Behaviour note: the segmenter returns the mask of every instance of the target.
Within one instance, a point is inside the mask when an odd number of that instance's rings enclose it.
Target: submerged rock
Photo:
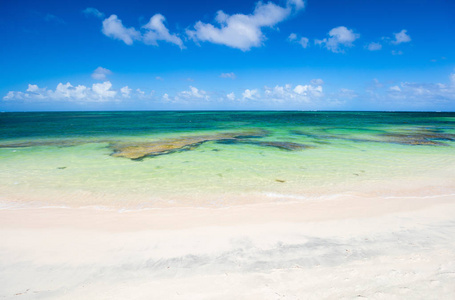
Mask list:
[[[79,140],[30,140],[32,141],[14,142],[10,142],[0,143],[0,148],[24,148],[28,147],[47,146],[64,147],[68,147],[77,146],[82,144],[89,143],[90,142]]]
[[[455,141],[455,134],[450,134],[432,129],[432,130],[411,131],[408,133],[404,132],[396,133],[382,133],[364,138],[353,137],[348,135],[328,135],[312,134],[295,130],[291,132],[292,134],[306,136],[306,137],[316,139],[317,141],[338,140],[343,140],[355,142],[363,142],[386,143],[409,145],[424,145],[447,146],[447,144],[439,141]]]
[[[317,134],[313,134],[301,131],[296,130],[292,130],[290,133],[297,135],[303,136],[314,139],[316,143],[325,143],[329,144],[328,140],[345,140],[355,142],[380,142],[380,140],[376,140],[371,138],[358,138],[347,135],[339,135]]]
[[[253,131],[248,131],[228,133],[222,133],[210,135],[196,136],[187,136],[171,139],[166,139],[152,142],[126,143],[121,142],[109,145],[115,151],[111,156],[119,157],[123,157],[135,160],[139,160],[147,156],[154,156],[172,153],[178,151],[193,149],[205,142],[214,141],[237,140],[235,139],[250,137],[265,137],[269,132],[262,130],[251,130]]]
[[[35,140],[15,142],[8,142],[0,143],[0,148],[19,148],[43,146],[68,147],[91,143],[108,143],[110,148],[113,150],[112,156],[119,157],[124,157],[136,160],[149,156],[161,155],[183,150],[191,150],[203,143],[211,141],[216,141],[242,139],[249,138],[260,138],[268,135],[269,131],[258,129],[256,130],[234,132],[227,132],[209,135],[193,136],[185,136],[177,138],[160,140],[149,142],[135,142],[115,141],[103,139],[98,140],[64,139]]]
[[[293,151],[300,150],[308,148],[313,148],[315,147],[303,144],[291,142],[273,141],[261,141],[245,139],[232,139],[234,140],[229,140],[219,141],[220,143],[225,144],[244,144],[260,146],[265,147],[271,147],[278,148],[284,150]]]
[[[408,133],[391,133],[383,134],[382,136],[386,137],[390,142],[409,145],[438,145],[447,146],[447,144],[439,141],[455,141],[455,134],[451,134],[423,131],[425,132],[419,132],[407,134]]]
[[[294,135],[304,136],[309,138],[318,139],[324,139],[330,136],[326,135],[323,135],[310,133],[298,130],[290,130],[289,132]]]
[[[315,148],[310,146],[298,143],[290,142],[286,142],[276,141],[278,142],[272,141],[248,141],[247,143],[255,145],[263,146],[268,147],[272,147],[284,150],[292,151],[301,150],[307,148]]]

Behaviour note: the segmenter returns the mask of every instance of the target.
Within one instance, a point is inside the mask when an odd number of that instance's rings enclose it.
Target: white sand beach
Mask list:
[[[0,298],[5,299],[455,299],[455,196],[372,198],[353,195],[319,201],[274,203],[245,205],[220,208],[162,208],[131,211],[103,210],[92,208],[29,208],[0,210]]]

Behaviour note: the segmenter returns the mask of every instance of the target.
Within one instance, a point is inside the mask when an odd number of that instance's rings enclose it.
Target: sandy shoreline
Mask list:
[[[132,208],[104,207],[84,207],[76,208],[48,207],[9,209],[0,209],[0,228],[71,228],[92,230],[92,229],[116,231],[168,229],[185,229],[194,227],[213,226],[247,225],[280,222],[292,222],[296,223],[339,220],[343,219],[376,217],[387,214],[420,210],[438,205],[455,203],[455,195],[444,195],[429,197],[366,197],[362,195],[345,195],[328,199],[296,202],[292,201],[271,203],[237,205],[217,208],[209,207],[172,207],[136,209]]]
[[[0,297],[7,299],[271,299],[351,299],[364,297],[371,299],[454,299],[455,292],[455,196],[417,198],[366,198],[360,196],[347,199],[333,199],[325,201],[235,206],[223,208],[169,208],[122,212],[82,208],[0,209]]]

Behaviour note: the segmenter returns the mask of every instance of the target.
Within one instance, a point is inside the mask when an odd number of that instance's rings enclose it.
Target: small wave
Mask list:
[[[381,198],[388,199],[395,199],[399,198],[414,199],[429,199],[438,198],[451,197],[455,197],[455,194],[440,194],[436,195],[432,195],[412,196],[384,196]]]
[[[13,202],[4,201],[0,201],[0,210],[11,210],[25,208],[25,204]]]
[[[308,200],[312,199],[306,196],[301,195],[283,194],[275,193],[271,192],[269,193],[265,193],[263,194],[267,197],[274,198],[280,198],[298,200]]]

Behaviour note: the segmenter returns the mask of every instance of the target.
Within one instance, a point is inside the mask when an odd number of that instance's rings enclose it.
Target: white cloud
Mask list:
[[[253,100],[259,96],[259,93],[257,89],[249,90],[251,89],[246,89],[242,94],[242,98],[245,99]]]
[[[295,43],[300,44],[303,48],[307,48],[309,44],[309,39],[305,37],[303,37],[299,38],[296,33],[291,33],[288,38],[289,41]]]
[[[3,96],[3,101],[23,103],[35,102],[40,103],[77,103],[84,104],[92,102],[119,102],[124,101],[130,103],[144,99],[154,99],[165,107],[169,105],[205,105],[204,107],[217,108],[224,104],[230,107],[234,104],[248,108],[299,109],[346,109],[355,108],[359,109],[406,110],[452,110],[455,102],[455,70],[449,74],[445,83],[426,83],[404,82],[391,84],[386,81],[372,80],[370,86],[365,90],[360,91],[343,88],[336,89],[331,85],[333,92],[327,91],[321,87],[324,83],[322,79],[313,79],[310,83],[294,85],[288,84],[260,89],[246,89],[236,97],[234,93],[221,93],[217,91],[204,91],[192,86],[172,96],[162,90],[162,98],[154,98],[153,93],[145,92],[140,89],[124,86],[118,89],[114,89],[111,83],[107,81],[89,86],[80,85],[74,86],[70,83],[59,83],[55,89],[42,88],[35,84],[30,84],[22,91],[10,91]]]
[[[121,87],[120,91],[123,97],[128,98],[130,98],[130,96],[132,89],[127,86],[126,86],[122,88]]]
[[[387,96],[393,99],[400,99],[405,100],[412,104],[413,102],[418,103],[435,104],[439,101],[455,101],[455,87],[444,84],[438,83],[417,83],[403,82],[398,86],[394,86],[390,87],[387,91]]]
[[[358,95],[354,90],[345,88],[341,88],[338,93],[337,98],[345,98],[352,99],[358,97]]]
[[[96,83],[89,87],[82,85],[74,86],[69,83],[59,83],[54,90],[42,88],[31,83],[24,92],[18,91],[9,91],[3,98],[4,101],[34,102],[47,102],[52,103],[53,101],[64,102],[82,103],[95,102],[118,102],[130,99],[134,100],[151,98],[153,92],[148,94],[139,89],[133,89],[128,86],[124,86],[115,91],[110,81],[106,81],[101,83]],[[172,96],[164,92],[160,100],[164,103],[172,104],[189,104],[214,103],[220,100],[232,102],[232,101],[243,100],[237,103],[242,103],[250,105],[281,103],[289,102],[290,103],[309,102],[313,99],[320,99],[323,95],[322,87],[314,85],[298,85],[294,87],[289,84],[282,86],[277,85],[273,88],[264,87],[262,91],[258,89],[245,89],[238,99],[233,91],[220,98],[209,96],[218,92],[208,92],[197,88],[193,86]]]
[[[75,87],[73,86],[68,82],[65,84],[59,83],[54,91],[48,90],[50,91],[46,91],[49,97],[55,100],[79,100],[83,99],[87,97],[87,87],[82,85],[79,85]],[[41,92],[40,94],[35,96],[43,96],[42,99],[44,99],[44,96]]]
[[[65,84],[59,83],[54,93],[54,96],[57,98],[70,98],[73,96],[79,97],[83,92],[83,91],[79,89],[78,91],[68,82]]]
[[[209,97],[205,91],[203,90],[199,90],[198,88],[191,86],[190,85],[189,90],[188,90],[180,92],[175,98],[176,100],[185,99],[196,99],[194,98],[203,99],[209,99]]]
[[[227,100],[228,99],[232,101],[235,100],[235,96],[234,92],[232,92],[226,95]]]
[[[29,92],[36,93],[40,92],[41,89],[36,85],[30,84],[28,84],[28,87],[26,91]]]
[[[305,37],[303,37],[296,43],[300,44],[303,48],[307,48],[307,47],[309,43],[309,39]]]
[[[294,93],[308,97],[312,96],[315,97],[321,97],[323,94],[322,86],[304,85],[298,85],[293,89]]]
[[[377,78],[374,78],[371,83],[369,89],[379,89],[384,87],[384,84],[380,82]]]
[[[86,16],[92,16],[96,17],[100,19],[103,19],[105,17],[104,13],[100,12],[98,9],[90,7],[89,7],[82,11]]]
[[[315,39],[315,44],[317,44],[325,47],[329,50],[335,53],[343,53],[345,47],[352,47],[353,43],[356,39],[360,38],[360,34],[354,33],[353,29],[349,29],[344,26],[340,26],[330,30],[328,34],[331,37],[320,40]]]
[[[263,102],[282,102],[286,99],[289,101],[296,97],[293,95],[291,90],[291,86],[289,85],[281,86],[277,85],[273,88],[266,86],[264,88],[264,93]]]
[[[408,31],[404,29],[397,33],[394,33],[395,38],[396,39],[392,41],[392,44],[397,44],[409,42],[411,41],[411,37],[406,33]]]
[[[189,89],[179,92],[174,96],[170,96],[168,93],[164,93],[162,97],[162,100],[167,103],[182,104],[195,104],[202,100],[203,102],[207,102],[210,98],[209,94],[205,91],[189,85]]]
[[[17,94],[22,92],[18,92],[10,91],[3,97],[3,100],[7,101],[11,100],[15,100],[13,99],[17,98],[18,95]]]
[[[236,75],[232,72],[228,73],[223,73],[219,76],[222,78],[228,78],[235,79],[236,77]]]
[[[103,21],[103,26],[102,31],[106,36],[123,41],[128,45],[132,45],[134,41],[141,41],[146,44],[158,46],[157,41],[165,41],[176,45],[183,49],[185,47],[180,37],[175,34],[171,34],[166,26],[164,25],[165,17],[160,14],[156,14],[151,17],[148,23],[141,27],[142,31],[135,29],[134,27],[126,28],[121,21],[116,15],[112,15]]]
[[[263,90],[255,89],[245,89],[240,98],[238,98],[244,100],[240,103],[249,103],[249,105],[257,106],[272,107],[275,105],[287,105],[294,108],[302,103],[311,104],[320,103],[324,96],[322,85],[307,84],[308,85],[298,85],[294,86],[290,84],[286,84],[284,85],[277,85],[273,87],[264,86]],[[232,101],[237,100],[233,92],[226,95],[225,99]],[[322,80],[318,80],[322,84]]]
[[[111,71],[107,69],[102,67],[97,67],[99,68],[95,69],[91,76],[92,76],[92,78],[97,80],[104,81],[107,79],[107,75],[113,74],[112,73]]]
[[[277,85],[273,88],[269,87],[264,87],[264,95],[261,100],[266,103],[279,103],[284,104],[286,103],[292,106],[298,103],[310,103],[314,101],[319,101],[324,95],[322,86],[312,85],[296,85],[294,88],[291,84],[287,84],[283,86]]]
[[[295,41],[297,38],[297,34],[293,33],[291,33],[288,38],[289,41]]]
[[[100,99],[109,98],[113,98],[118,93],[115,91],[111,90],[112,85],[111,82],[107,81],[106,82],[93,84],[92,86],[92,90],[99,98]]]
[[[445,83],[429,83],[407,82],[402,82],[398,84],[390,85],[382,84],[376,88],[367,90],[368,96],[362,97],[365,98],[369,97],[371,102],[376,103],[382,109],[384,108],[398,110],[435,110],[439,109],[446,110],[446,109],[453,110],[453,103],[455,103],[455,82],[452,81],[455,74],[453,73],[448,76],[449,84]]]
[[[372,42],[370,43],[365,47],[370,51],[377,51],[382,49],[382,45],[380,43]]]
[[[393,50],[391,51],[392,55],[402,55],[403,53],[401,50],[397,51],[395,50]]]
[[[45,98],[44,94],[46,93],[46,89],[44,88],[39,88],[38,85],[28,84],[28,89],[27,87],[26,93],[16,92],[16,96],[19,96],[20,99],[22,95],[23,96],[26,98],[30,98],[28,97],[39,99],[43,99]],[[12,98],[13,99],[15,95],[15,92],[10,91],[7,96],[9,100],[9,98]],[[17,93],[21,93],[21,96],[17,95]]]
[[[303,9],[305,4],[304,0],[288,0],[287,3],[288,6],[292,7],[297,11]]]
[[[252,14],[247,15],[243,14],[238,14],[230,15],[226,14],[222,11],[218,11],[215,19],[217,26],[199,21],[194,26],[194,30],[187,30],[187,35],[196,42],[200,41],[204,41],[239,49],[243,51],[247,51],[254,47],[260,47],[266,38],[262,30],[263,27],[272,27],[290,16],[293,11],[298,11],[304,7],[304,2],[300,0],[292,0],[287,2],[287,6],[283,7],[279,6],[271,2],[266,3],[258,2]]]
[[[157,46],[157,41],[162,40],[178,45],[182,50],[184,47],[183,42],[178,36],[174,34],[170,34],[169,31],[164,24],[165,18],[162,14],[155,14],[146,25],[142,26],[146,31],[143,36],[143,40],[145,44],[149,44]]]
[[[111,82],[107,81],[101,83],[96,83],[89,87],[82,85],[73,86],[72,84],[68,82],[64,84],[60,82],[54,90],[46,88],[40,88],[36,85],[30,84],[25,92],[17,91],[9,91],[6,96],[3,97],[3,100],[14,101],[32,101],[47,102],[56,101],[79,102],[99,102],[117,100],[117,91],[113,90]],[[127,91],[128,87],[125,87],[121,89],[122,94]]]
[[[159,76],[156,76],[155,79],[158,80],[163,80],[163,78]]]
[[[103,28],[102,26],[102,32],[107,36],[112,38],[121,40],[128,45],[132,45],[134,40],[140,40],[141,36],[140,32],[133,28],[134,27],[127,28],[123,26],[122,21],[118,19],[117,15],[112,15],[108,18],[102,21]]]
[[[323,85],[324,83],[325,82],[321,79],[313,79],[309,82],[313,85]]]
[[[451,73],[453,74],[450,74],[449,79],[450,77],[450,82],[452,86],[455,86],[455,73]]]

